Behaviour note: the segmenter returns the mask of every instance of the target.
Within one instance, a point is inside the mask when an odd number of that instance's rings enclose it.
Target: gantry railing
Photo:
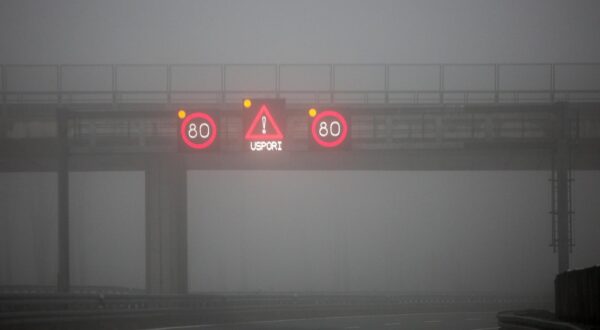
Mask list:
[[[64,103],[69,104],[90,103],[111,104],[134,103],[236,103],[246,97],[285,97],[289,103],[329,104],[334,103],[383,104],[458,104],[511,103],[600,102],[600,63],[528,63],[460,64],[442,64],[129,64],[95,65],[0,65],[2,104],[27,103]]]

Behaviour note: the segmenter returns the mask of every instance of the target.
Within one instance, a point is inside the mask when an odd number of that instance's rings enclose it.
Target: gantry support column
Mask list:
[[[70,266],[69,245],[70,241],[69,234],[69,172],[68,159],[69,155],[68,140],[68,113],[66,109],[58,108],[56,113],[58,152],[57,158],[58,168],[57,174],[58,216],[58,262],[57,291],[65,293],[70,291]]]
[[[159,294],[188,293],[187,264],[187,177],[184,160],[180,154],[171,154],[152,156],[148,158],[145,177],[146,203],[146,287],[148,293]]]
[[[556,240],[558,256],[558,272],[561,273],[570,269],[571,235],[571,228],[570,189],[571,182],[570,173],[571,169],[570,154],[570,134],[567,115],[567,108],[564,104],[559,107],[557,116],[558,120],[558,131],[555,155],[556,187]]]

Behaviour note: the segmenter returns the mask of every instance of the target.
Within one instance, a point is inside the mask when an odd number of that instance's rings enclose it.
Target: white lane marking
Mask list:
[[[394,322],[392,323],[386,323],[383,325],[387,327],[391,326],[395,326],[402,325],[402,323],[400,322]]]

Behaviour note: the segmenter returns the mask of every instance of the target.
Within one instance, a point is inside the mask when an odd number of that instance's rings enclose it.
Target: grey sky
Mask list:
[[[489,0],[333,1],[232,1],[228,0],[196,1],[144,1],[2,0],[0,4],[0,63],[124,63],[319,62],[540,62],[597,61],[600,57],[599,13],[599,1],[515,0],[493,1]]]

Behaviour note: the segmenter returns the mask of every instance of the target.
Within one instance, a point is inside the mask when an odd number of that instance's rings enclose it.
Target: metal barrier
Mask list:
[[[336,293],[272,293],[254,294],[248,293],[242,294],[220,293],[176,295],[124,294],[100,294],[0,294],[0,313],[30,311],[89,310],[101,309],[136,310],[159,308],[190,308],[195,309],[213,307],[266,306],[289,305],[355,305],[378,304],[382,305],[399,304],[498,304],[520,304],[524,303],[537,304],[546,304],[551,303],[551,297],[542,295],[533,296],[496,295],[422,294]]]
[[[404,312],[473,311],[492,311],[509,308],[548,308],[551,304],[551,298],[546,296],[516,296],[485,294],[462,295],[458,294],[421,294],[335,293],[215,294],[164,295],[38,294],[0,295],[0,327],[19,329],[43,329],[51,326],[70,329],[106,327],[133,328],[161,324],[167,325],[206,322],[227,322],[263,319],[369,314],[380,314]]]
[[[144,294],[146,290],[142,289],[112,286],[80,286],[74,285],[70,287],[70,292],[77,294],[115,294],[113,295],[122,294]],[[13,295],[26,294],[52,294],[57,293],[57,287],[54,285],[0,285],[0,295],[4,295],[9,294]]]
[[[545,330],[543,329],[560,330],[583,330],[589,328],[579,327],[573,324],[558,321],[552,313],[544,310],[526,310],[522,311],[506,311],[497,313],[498,324],[501,329],[538,329]]]
[[[561,320],[600,325],[600,266],[596,266],[580,270],[574,270],[565,272],[558,275],[555,280],[555,298],[556,314]]]

